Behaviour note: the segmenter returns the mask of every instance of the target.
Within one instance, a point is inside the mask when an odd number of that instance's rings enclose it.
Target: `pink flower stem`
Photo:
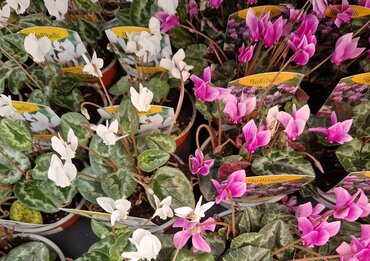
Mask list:
[[[257,60],[262,48],[262,42],[258,42],[258,44],[256,52],[253,58],[252,63],[251,63],[247,72],[247,75],[252,74],[250,73],[254,72]]]
[[[176,248],[176,251],[172,259],[172,261],[175,261],[176,260],[180,250],[180,248]],[[184,227],[183,225],[182,232],[180,240],[180,244],[182,242],[184,234],[185,229],[185,225]]]
[[[167,135],[171,135],[172,130],[179,115],[181,110],[184,98],[185,91],[184,82],[182,76],[182,72],[180,72],[180,94],[176,110],[174,117],[170,126],[167,131]]]
[[[248,154],[247,162],[251,163],[252,162],[253,154],[254,153],[250,152]]]
[[[102,87],[106,97],[108,101],[110,106],[113,107],[113,103],[111,98],[107,90],[105,85],[102,80],[101,77],[98,77],[100,84]],[[94,68],[96,74],[98,75],[98,73],[96,69]]]
[[[202,124],[197,128],[196,135],[196,141],[197,149],[200,150],[201,150],[199,142],[199,134],[201,129],[204,128],[207,130],[210,136],[210,139],[213,151],[214,151],[216,147],[215,144],[215,137],[214,137],[212,129],[207,125],[206,124]]]
[[[231,223],[232,221],[231,228],[233,236],[234,239],[236,237],[235,220],[235,211],[233,199],[231,191],[228,188],[227,193],[230,201],[230,205],[232,213],[232,218]]]
[[[267,149],[264,154],[264,156],[267,156],[271,151],[273,147],[280,135],[281,131],[282,130],[280,130],[276,132],[271,143],[270,144],[270,145]]]
[[[370,24],[370,20],[366,23],[359,29],[354,33],[353,37],[355,37],[363,31],[361,30],[363,30]]]
[[[257,111],[258,112],[260,111],[267,96],[269,92],[272,88],[274,85],[275,80],[277,79],[280,74],[290,63],[294,58],[295,56],[301,52],[301,50],[299,50],[293,54],[289,59],[281,68],[277,74],[275,76],[271,82],[266,88],[260,101],[258,106]]]
[[[218,99],[217,101],[217,105],[218,117],[218,147],[221,146],[222,140],[222,116],[220,107],[220,103]]]
[[[310,248],[297,245],[296,245],[293,247],[301,250],[302,250],[315,256],[319,257],[323,259],[327,260],[329,260],[325,258],[318,253],[310,249]]]
[[[298,239],[294,241],[293,241],[287,245],[278,249],[276,249],[276,250],[272,252],[272,256],[273,256],[291,247],[292,247],[297,244],[301,242],[302,240],[302,238],[300,238]]]
[[[93,180],[97,182],[100,182],[100,179],[97,178],[87,174],[80,172],[78,172],[78,176],[82,176]]]
[[[306,74],[305,75],[304,77],[310,76],[309,75],[320,67],[326,62],[333,56],[333,52],[331,55],[326,58],[312,69]]]
[[[181,28],[187,29],[190,33],[194,33],[199,35],[203,37],[208,40],[211,44],[217,48],[226,61],[228,60],[227,57],[220,46],[213,40],[211,38],[195,29],[187,26],[185,25],[180,24],[177,26],[183,27]],[[222,61],[218,55],[216,49],[215,52],[220,64],[223,65]]]

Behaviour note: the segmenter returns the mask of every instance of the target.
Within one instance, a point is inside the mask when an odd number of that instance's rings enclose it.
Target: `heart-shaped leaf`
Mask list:
[[[77,138],[79,143],[86,145],[91,136],[91,133],[85,129],[89,128],[90,123],[89,122],[84,116],[78,113],[74,112],[69,112],[71,113],[66,113],[62,115],[61,120],[61,126],[64,137],[67,137],[69,129],[72,129]]]
[[[139,155],[138,159],[140,163],[139,162],[140,169],[146,172],[151,172],[158,168],[162,166],[167,162],[170,157],[170,154],[161,150],[155,149],[151,149],[145,151]]]
[[[135,189],[137,185],[137,183],[133,180],[131,176],[132,168],[122,168],[117,171],[113,173],[105,175],[102,179],[101,185],[104,192],[110,197],[116,200],[129,197],[133,192]]]
[[[176,143],[172,136],[171,136],[164,134],[159,133],[156,133],[148,135],[145,138],[145,142],[150,149],[157,149],[170,153],[174,153],[176,149]]]
[[[32,149],[32,135],[30,130],[27,124],[24,120],[13,121],[5,118],[0,121],[0,136],[4,143],[8,146],[16,150],[21,151],[26,151]]]
[[[364,144],[361,140],[357,139],[353,139],[353,140],[347,143],[340,146],[335,152],[338,159],[341,164],[347,172],[365,171],[370,169],[370,143]]]

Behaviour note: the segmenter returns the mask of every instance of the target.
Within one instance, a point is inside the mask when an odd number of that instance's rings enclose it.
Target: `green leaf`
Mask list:
[[[102,179],[101,185],[103,190],[109,197],[114,199],[116,200],[129,197],[134,191],[137,186],[137,182],[133,180],[131,176],[132,168],[122,168],[117,171],[113,173],[105,175]]]
[[[35,181],[29,180],[24,180],[24,179],[14,184],[14,193],[18,200],[29,208],[35,210],[41,211],[47,213],[53,213],[58,211],[58,207],[49,199],[46,193],[41,189],[37,185]]]
[[[70,186],[63,188],[60,187],[56,185],[54,181],[50,180],[46,180],[44,181],[35,181],[36,184],[39,189],[43,191],[50,200],[57,206],[68,206],[71,202],[74,196],[77,194],[78,190],[76,184],[76,182],[72,182]]]
[[[12,34],[3,35],[0,39],[0,47],[4,50],[3,55],[5,55],[9,60],[13,60],[12,58],[13,58],[17,61],[21,63],[27,62],[28,56],[27,52],[23,49],[24,43],[24,38],[23,34],[14,33]]]
[[[206,102],[202,102],[196,99],[195,106],[200,113],[204,116],[205,120],[210,121],[211,121],[213,117],[211,113],[207,103]]]
[[[155,173],[155,179],[150,182],[149,185],[157,196],[161,199],[163,199],[168,196],[172,196],[172,201],[171,208],[177,208],[183,206],[188,206],[193,208],[195,205],[195,200],[193,195],[192,187],[189,181],[184,174],[179,170],[175,168],[165,166],[158,169]],[[155,208],[155,204],[152,196],[147,191],[147,196],[151,205]]]
[[[257,232],[248,232],[250,233],[245,233],[238,236],[232,240],[230,247],[234,249],[240,248],[246,246],[252,246],[257,247],[268,248],[268,241],[265,235]]]
[[[109,249],[109,257],[113,260],[118,260],[122,259],[121,255],[123,252],[127,252],[131,250],[130,241],[128,240],[131,235],[132,234],[130,230],[127,229],[125,232],[118,236],[117,240],[116,241]]]
[[[91,137],[92,136],[90,132],[86,130],[89,126],[90,124],[88,120],[82,115],[78,113],[74,112],[69,112],[71,113],[66,113],[62,115],[61,120],[61,126],[64,137],[67,137],[69,129],[73,129],[74,133],[78,139],[78,142],[84,145],[86,145]]]
[[[8,87],[11,92],[16,95],[18,95],[20,90],[27,81],[28,83],[27,77],[25,73],[22,69],[18,68],[16,68],[9,73],[8,80]]]
[[[367,101],[369,102],[359,104],[353,108],[352,113],[353,124],[351,129],[351,133],[356,137],[370,136],[370,101]]]
[[[31,164],[29,158],[23,153],[13,149],[4,144],[1,140],[0,143],[0,183],[7,184],[13,184],[20,180],[22,176],[21,170],[25,172],[31,168]],[[13,165],[16,164],[18,168]]]
[[[85,44],[95,44],[97,39],[101,39],[103,35],[102,31],[100,28],[99,23],[98,23],[84,19],[78,19],[77,22],[76,26],[76,30],[79,34],[82,40]]]
[[[267,156],[258,158],[255,159],[252,164],[252,170],[257,176],[270,175],[303,175],[314,176],[314,171],[309,161],[305,159],[305,157],[291,149],[287,148],[277,150],[275,149],[270,152]]]
[[[158,234],[157,236],[161,243],[161,249],[158,255],[156,260],[171,260],[172,253],[176,250],[176,249],[173,243],[173,235],[167,234]]]
[[[178,261],[195,261],[193,260],[200,261],[215,261],[215,259],[213,255],[208,253],[194,253],[186,249],[181,249],[178,254],[178,255],[175,260]],[[172,257],[171,260],[173,260]],[[174,253],[173,254],[174,256]]]
[[[192,44],[187,47],[185,51],[186,57],[191,58],[200,59],[207,54],[207,50],[208,48],[206,45],[202,44]]]
[[[130,13],[130,19],[133,25],[139,26],[148,27],[149,20],[154,14],[156,10],[157,6],[157,4],[155,0],[133,0],[131,4]]]
[[[76,88],[70,92],[66,94],[59,91],[55,91],[53,97],[53,102],[60,106],[68,109],[72,111],[79,111],[81,103],[84,101],[83,96],[80,90]]]
[[[338,159],[341,164],[347,172],[365,171],[370,169],[370,143],[364,144],[361,140],[357,139],[353,139],[353,140],[347,143],[340,146],[335,152]]]
[[[165,81],[158,78],[153,78],[148,82],[146,83],[146,87],[153,92],[154,96],[153,97],[154,102],[155,102],[159,103],[161,100],[166,98],[169,92],[170,88],[169,84]]]
[[[109,89],[109,93],[110,93],[117,96],[121,95],[125,95],[129,90],[131,86],[130,79],[129,75],[122,77],[120,80],[111,87]]]
[[[193,43],[192,35],[185,29],[181,27],[177,26],[170,31],[171,40],[171,44],[177,49],[183,48],[184,49]]]
[[[211,254],[218,256],[222,254],[225,251],[226,247],[226,239],[225,237],[220,235],[216,232],[208,232],[204,234],[203,237],[210,246],[211,248]]]
[[[273,221],[281,220],[286,223],[287,223],[293,220],[295,221],[297,219],[289,212],[278,210],[270,210],[265,212],[261,219],[261,225],[262,227]]]
[[[135,108],[132,104],[130,99],[127,97],[122,100],[118,109],[118,115],[120,118],[120,130],[121,128],[123,134],[131,134],[132,131],[135,135],[139,128],[139,117]]]
[[[109,256],[109,249],[115,242],[115,241],[112,235],[110,235],[95,243],[89,248],[88,252],[99,252],[104,254],[107,256]],[[107,259],[103,259],[105,260],[109,260],[108,257]],[[90,261],[95,261],[94,259]]]
[[[33,210],[28,208],[24,205],[18,200],[12,203],[9,213],[10,215],[9,214],[10,219],[15,221],[28,223],[35,224],[43,224],[43,219],[41,214],[39,211]]]
[[[2,199],[8,197],[12,194],[13,190],[12,186],[7,184],[0,184],[0,199]]]
[[[107,196],[106,195],[102,189],[101,184],[98,180],[94,180],[90,178],[82,176],[78,176],[76,180],[76,184],[79,192],[83,197],[85,199],[92,203],[98,204],[97,203],[95,198]],[[98,178],[97,174],[93,171],[92,167],[88,167],[81,171],[81,172],[88,175],[93,177]]]
[[[259,230],[260,226],[260,221],[263,213],[262,213],[258,210],[256,208],[250,207],[246,207],[243,211],[239,222],[238,223],[240,233],[251,232],[255,232]]]
[[[19,23],[21,25],[26,28],[30,27],[39,26],[44,26],[48,24],[51,24],[51,21],[45,14],[39,13],[35,14],[29,14],[25,16],[20,16]],[[43,2],[42,4],[45,10],[45,6]]]
[[[35,162],[36,164],[33,170],[32,171],[32,178],[36,180],[48,180],[48,170],[50,166],[51,158],[53,154],[52,152],[51,152],[40,155]]]
[[[270,250],[265,248],[250,246],[246,246],[241,248],[235,249],[236,250],[231,249],[222,257],[222,261],[233,261],[237,260],[250,261],[271,261],[273,260],[272,255]]]
[[[171,155],[161,150],[155,149],[149,149],[140,154],[138,157],[140,169],[146,172],[151,172],[157,169],[162,166],[169,160],[170,156]]]
[[[259,231],[259,233],[264,234],[268,239],[268,249],[275,250],[285,246],[294,241],[292,234],[286,224],[282,221],[281,220],[277,220],[266,225]],[[287,260],[291,259],[291,254],[294,249],[295,248],[289,248],[279,253],[278,256],[280,260]]]
[[[96,9],[96,5],[90,0],[76,0],[75,2],[78,8],[79,9],[83,11],[94,11]]]
[[[22,261],[30,260],[47,261],[51,261],[51,252],[52,250],[44,243],[37,241],[33,241],[31,242],[24,243],[17,247],[11,250],[5,257],[6,258],[1,260],[4,261],[15,261],[13,260]]]
[[[156,149],[164,151],[170,153],[170,154],[175,152],[176,150],[176,143],[172,136],[167,135],[165,134],[155,133],[153,134],[147,135],[145,138],[145,142],[150,149]]]
[[[33,141],[31,132],[27,124],[24,120],[13,121],[5,118],[0,121],[0,137],[5,144],[10,147],[16,150],[21,151],[26,151],[32,149],[32,141]]]
[[[102,139],[96,134],[92,139],[90,143],[90,148],[98,153],[106,159],[115,163],[120,168],[132,166],[128,155],[122,143],[120,142],[116,142],[115,145],[108,146],[104,144]],[[98,173],[99,177],[103,178],[105,174],[108,174],[117,171],[111,167],[99,157],[93,153],[89,152],[90,163],[92,168],[94,172]]]

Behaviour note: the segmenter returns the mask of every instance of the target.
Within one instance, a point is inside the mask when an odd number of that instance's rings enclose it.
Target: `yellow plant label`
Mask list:
[[[83,71],[83,67],[85,66],[77,66],[75,67],[68,67],[62,68],[62,72],[66,73],[81,74]]]
[[[252,87],[255,86],[262,87],[266,87],[272,84],[277,84],[285,82],[289,80],[292,80],[297,75],[296,73],[288,72],[283,72],[277,73],[279,72],[272,72],[270,73],[265,73],[247,76],[238,80],[239,84],[243,85],[244,86],[248,86]]]
[[[28,112],[32,112],[40,110],[40,108],[37,104],[24,102],[17,101],[13,101],[12,103],[18,114],[22,114]]]
[[[358,18],[370,15],[370,8],[362,7],[364,6],[353,5],[349,5],[349,8],[351,8],[355,11],[352,17],[353,18]],[[328,7],[328,8],[326,11],[325,16],[329,17],[334,18],[337,16],[335,12],[330,8],[332,7]],[[334,7],[339,9],[342,7],[339,5],[334,5]]]
[[[136,68],[139,73],[154,74],[160,72],[165,72],[166,70],[165,68],[161,67],[145,67],[137,66]]]
[[[281,14],[282,10],[286,7],[274,5],[266,5],[264,6],[260,6],[254,7],[252,8],[256,16],[264,15],[265,14],[269,12],[270,12],[270,17],[275,17]],[[247,15],[248,9],[245,9],[238,12],[237,11],[237,16],[242,19],[245,19]]]
[[[299,180],[304,178],[308,176],[300,175],[272,175],[270,176],[265,176],[247,177],[246,179],[246,183],[249,184],[260,184],[264,185],[271,184],[287,182]]]
[[[52,41],[63,39],[69,36],[68,30],[63,28],[53,27],[40,26],[38,27],[33,27],[21,30],[21,31],[24,35],[28,35],[32,33],[34,33],[35,34],[37,38],[45,37],[46,36],[47,37]]]
[[[156,105],[151,105],[149,111],[145,112],[141,112],[137,111],[139,117],[145,115],[149,115],[159,113],[163,111],[162,106]],[[110,107],[105,107],[104,110],[105,111],[112,114],[116,112],[118,108],[117,104],[116,106]]]
[[[127,33],[132,32],[138,32],[145,31],[149,32],[149,29],[144,27],[126,26],[122,26],[124,27],[115,27],[111,29],[114,34],[125,39],[127,39],[128,38]]]
[[[352,81],[359,84],[370,85],[370,73],[362,73],[364,74],[360,74],[352,76]]]
[[[110,218],[110,214],[108,213],[104,213],[100,212],[90,211],[75,209],[66,209],[62,208],[62,210],[67,212],[76,214],[83,215],[91,217],[98,217],[108,219]]]
[[[366,171],[368,172],[365,172],[364,176],[365,174],[365,176],[370,178],[370,171]]]

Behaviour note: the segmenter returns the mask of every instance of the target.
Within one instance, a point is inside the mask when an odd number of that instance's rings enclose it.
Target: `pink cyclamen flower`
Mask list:
[[[369,260],[370,256],[370,225],[361,224],[361,238],[357,238],[353,236],[351,236],[352,239],[350,244],[343,242],[336,250],[337,253],[342,256],[339,261],[365,261]]]
[[[335,142],[341,144],[351,141],[353,138],[348,133],[351,127],[352,123],[352,119],[341,122],[337,122],[337,117],[335,112],[333,111],[331,115],[331,122],[332,126],[328,128],[320,127],[314,128],[310,128],[309,131],[316,132],[318,132],[326,134],[326,139],[331,143]]]
[[[271,131],[269,130],[262,130],[265,129],[261,127],[257,128],[257,127],[253,119],[252,119],[244,126],[242,130],[244,135],[245,141],[245,148],[248,152],[253,153],[257,148],[265,146],[270,142],[271,136]]]
[[[342,3],[340,7],[331,6],[332,11],[336,14],[336,18],[334,22],[334,23],[338,28],[340,27],[342,23],[348,23],[350,22],[352,17],[355,12],[355,10],[349,7],[349,5],[348,0],[342,0]]]
[[[222,99],[228,94],[231,92],[231,89],[226,89],[219,87],[214,87],[211,82],[211,76],[212,74],[211,67],[208,67],[204,69],[203,75],[203,79],[202,79],[195,75],[191,75],[190,78],[196,86],[192,89],[195,91],[195,95],[199,100],[204,101],[211,102],[217,99]]]
[[[255,4],[259,1],[257,0],[247,0],[247,3],[250,4]]]
[[[161,21],[161,32],[164,33],[165,33],[176,27],[180,22],[178,17],[176,15],[172,15],[167,13],[163,11],[159,12],[157,12],[155,16]]]
[[[284,22],[283,18],[281,16],[273,23],[269,21],[268,21],[266,25],[266,30],[264,35],[263,42],[266,48],[269,48],[273,46],[278,42],[280,38],[283,34],[284,25],[286,21]]]
[[[353,35],[353,33],[349,33],[340,37],[337,41],[335,46],[335,50],[331,59],[331,62],[338,66],[344,61],[346,60],[353,59],[359,56],[365,49],[366,48],[357,48],[360,37],[357,37],[352,39]]]
[[[311,14],[307,15],[304,15],[300,24],[296,31],[295,30],[294,34],[301,38],[302,38],[305,34],[308,39],[309,37],[316,33],[319,23],[319,21],[315,15]],[[313,42],[316,46],[316,38],[315,41]]]
[[[257,17],[254,12],[252,8],[249,8],[246,17],[246,25],[249,30],[249,35],[252,41],[258,41],[262,40],[265,34],[267,24],[269,20],[270,16],[270,12],[266,13],[262,18]]]
[[[305,245],[311,247],[317,246],[321,246],[327,243],[330,238],[334,236],[339,232],[340,226],[340,221],[331,222],[323,221],[316,225],[315,222],[310,221],[307,217],[298,217],[298,228],[302,233],[301,237]]]
[[[202,223],[194,222],[189,221],[183,218],[179,218],[173,225],[173,227],[182,228],[184,230],[175,233],[173,238],[174,244],[177,249],[182,249],[191,236],[192,238],[192,244],[195,249],[205,252],[211,252],[211,249],[208,243],[203,239],[202,234],[206,231],[214,231],[216,226],[214,223],[216,221],[212,218],[209,218]]]
[[[248,63],[251,59],[253,56],[254,51],[256,44],[252,45],[247,48],[245,48],[245,44],[243,43],[241,47],[238,50],[239,54],[238,57],[238,61],[242,63]]]
[[[281,199],[281,203],[287,207],[291,212],[296,212],[297,197],[295,196],[291,196],[290,198],[287,194],[286,196],[283,196],[285,197]]]
[[[187,10],[190,17],[190,19],[191,23],[194,18],[199,21],[198,14],[199,14],[199,10],[197,2],[194,0],[189,0],[187,7]]]
[[[229,94],[229,95],[225,97],[224,101],[225,105],[224,109],[224,113],[228,114],[229,118],[230,121],[234,123],[239,123],[243,118],[244,117],[250,114],[255,109],[256,105],[256,98],[255,96],[247,98],[243,93],[239,98],[238,98],[233,95]]]
[[[323,216],[320,214],[325,208],[325,206],[321,204],[316,204],[313,208],[311,202],[309,202],[298,206],[296,209],[296,216],[297,218],[302,217],[308,218],[310,221],[314,222],[320,219]]]
[[[221,5],[223,1],[224,0],[208,0],[208,2],[211,8],[214,9],[218,9]]]
[[[214,160],[212,159],[208,160],[204,160],[204,157],[203,152],[197,149],[195,152],[195,157],[193,156],[190,157],[190,161],[192,162],[192,168],[191,170],[192,174],[196,175],[197,174],[204,176],[208,175],[210,171],[210,169],[214,163]]]
[[[328,3],[327,0],[310,0],[310,1],[312,4],[314,13],[318,16],[316,17],[323,18],[325,15],[325,13],[328,7]]]
[[[334,188],[336,203],[333,216],[338,219],[344,219],[350,222],[356,221],[359,217],[367,217],[370,212],[370,206],[369,201],[367,197],[360,188],[352,197],[348,191],[341,187]],[[357,203],[355,201],[358,196]]]
[[[240,197],[244,195],[246,191],[246,185],[245,181],[246,177],[246,173],[245,170],[240,170],[232,173],[227,179],[227,183],[225,184],[220,184],[217,180],[213,179],[212,178],[212,182],[214,185],[219,194],[216,198],[215,200],[216,204],[219,204],[222,200],[226,200],[227,199],[231,200],[230,197],[229,193],[231,194],[232,198],[235,198]]]
[[[315,35],[308,36],[304,34],[302,38],[294,34],[292,34],[288,42],[289,47],[295,52],[293,59],[293,61],[300,65],[306,65],[311,57],[314,55],[316,49],[315,42],[316,44],[316,39]]]
[[[370,0],[358,0],[358,5],[363,6],[367,8],[370,8]]]
[[[295,106],[297,105],[293,104],[292,111],[292,115],[282,111],[279,112],[276,117],[278,121],[282,124],[285,129],[284,131],[289,140],[295,140],[302,134],[305,127],[306,123],[309,118],[310,114],[310,110],[308,106],[308,105],[303,106],[302,108],[297,111]]]

